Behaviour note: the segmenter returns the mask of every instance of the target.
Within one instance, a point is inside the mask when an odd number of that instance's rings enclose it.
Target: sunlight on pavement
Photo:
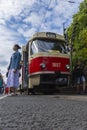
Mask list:
[[[7,94],[9,95],[0,95],[0,100],[7,97],[11,95],[12,94]]]

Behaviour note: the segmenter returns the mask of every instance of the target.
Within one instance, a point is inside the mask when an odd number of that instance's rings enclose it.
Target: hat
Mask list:
[[[19,49],[21,49],[21,47],[17,44],[13,45],[15,46]]]

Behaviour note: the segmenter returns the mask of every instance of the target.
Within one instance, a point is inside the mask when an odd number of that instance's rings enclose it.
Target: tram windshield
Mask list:
[[[66,48],[64,42],[60,41],[53,41],[39,40],[34,40],[31,45],[30,50],[31,55],[41,52],[46,52],[53,51],[57,51],[61,53],[66,53]]]

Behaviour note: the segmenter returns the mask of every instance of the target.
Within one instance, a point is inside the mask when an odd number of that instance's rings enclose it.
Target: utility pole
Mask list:
[[[84,8],[87,8],[87,1],[85,0],[84,1]]]
[[[66,44],[68,44],[68,38],[67,29],[65,27],[65,23],[63,23],[63,33],[65,40]]]
[[[73,55],[73,42],[75,38],[76,34],[76,31],[78,23],[76,22],[74,25],[71,37],[71,52],[70,53],[71,57],[70,55],[71,59],[71,71],[73,69],[73,65],[72,61]]]

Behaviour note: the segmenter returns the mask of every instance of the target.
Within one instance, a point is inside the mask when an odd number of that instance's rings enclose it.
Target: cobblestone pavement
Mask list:
[[[37,95],[33,96],[29,95],[31,96],[17,96],[7,97],[1,100],[0,101],[0,130],[87,130],[87,102],[86,98],[82,100],[75,100],[75,98],[68,98],[65,96],[66,97],[51,95]]]

